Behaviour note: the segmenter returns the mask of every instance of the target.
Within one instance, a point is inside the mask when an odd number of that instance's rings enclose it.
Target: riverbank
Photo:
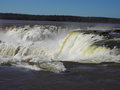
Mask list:
[[[8,13],[0,13],[0,19],[2,19],[6,20],[4,19],[9,20],[28,20],[43,21],[57,21],[72,22],[79,22],[94,23],[115,23],[120,24],[120,18],[116,18],[102,17],[86,17],[76,16],[62,15],[36,15],[22,14]]]

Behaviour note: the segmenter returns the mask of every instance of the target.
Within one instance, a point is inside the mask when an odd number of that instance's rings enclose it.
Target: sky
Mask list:
[[[99,17],[109,17],[120,18],[120,0],[0,0],[0,12],[3,13],[15,13],[26,14],[43,15],[69,15],[76,16]]]

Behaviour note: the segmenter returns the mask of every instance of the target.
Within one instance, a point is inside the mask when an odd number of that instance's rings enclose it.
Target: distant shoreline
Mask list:
[[[73,16],[58,15],[35,15],[21,14],[7,13],[0,13],[0,19],[3,20],[27,20],[42,21],[54,21],[69,22],[78,22],[93,23],[109,23],[120,24],[120,18],[113,18],[99,17],[87,17]]]

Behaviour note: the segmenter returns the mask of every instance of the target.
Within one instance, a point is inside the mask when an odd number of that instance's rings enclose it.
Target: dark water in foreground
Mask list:
[[[63,73],[55,73],[43,71],[34,71],[26,69],[13,67],[8,67],[6,66],[0,67],[0,90],[120,90],[120,67],[111,67],[96,65],[78,65],[75,67],[68,67],[68,71],[67,71]]]

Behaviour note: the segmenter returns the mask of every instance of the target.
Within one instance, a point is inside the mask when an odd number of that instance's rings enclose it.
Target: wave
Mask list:
[[[109,31],[89,30],[85,30],[75,29],[59,28],[53,25],[48,25],[44,26],[40,25],[34,25],[32,26],[28,25],[24,25],[26,26],[22,26],[16,27],[17,26],[11,27],[7,27],[3,30],[7,32],[1,32],[0,47],[0,55],[1,59],[0,61],[0,65],[13,65],[32,69],[39,70],[46,70],[48,71],[59,72],[67,70],[61,61],[69,61],[81,63],[95,63],[110,62],[114,62],[119,63],[120,61],[120,49],[119,44],[120,46],[120,41],[119,37],[114,37],[115,31]],[[117,33],[118,35],[119,36],[119,33]]]

